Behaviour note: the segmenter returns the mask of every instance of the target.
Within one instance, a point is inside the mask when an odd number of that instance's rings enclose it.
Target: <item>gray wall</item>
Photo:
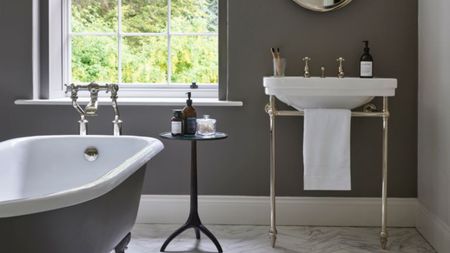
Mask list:
[[[450,77],[449,66],[450,50],[449,46],[450,36],[450,18],[448,14],[450,7],[450,2],[446,0],[419,0],[419,59],[419,137],[418,148],[419,152],[418,167],[418,196],[421,205],[418,222],[418,228],[428,241],[432,243],[438,252],[450,252],[450,162],[449,152],[450,148],[450,116],[449,112],[450,102],[448,97],[450,93]],[[444,232],[446,226],[447,232]]]
[[[313,74],[318,75],[320,65],[325,64],[330,75],[336,73],[335,59],[340,56],[346,58],[345,69],[347,76],[358,76],[358,60],[362,50],[361,40],[367,39],[371,41],[373,55],[376,61],[375,74],[381,77],[395,77],[399,79],[399,89],[391,104],[392,111],[390,149],[389,195],[399,197],[416,197],[417,150],[417,1],[407,0],[356,0],[342,11],[326,14],[319,14],[302,9],[289,0],[230,0],[229,7],[229,99],[244,101],[245,107],[223,108],[198,108],[199,114],[210,114],[218,119],[219,129],[230,134],[230,138],[224,141],[199,144],[199,194],[236,195],[268,195],[269,186],[268,153],[268,118],[263,109],[267,101],[262,88],[262,77],[271,73],[270,47],[280,47],[288,60],[287,75],[297,75],[301,73],[301,56],[311,56]],[[68,106],[17,106],[12,103],[16,98],[31,98],[31,1],[26,0],[0,1],[0,30],[3,36],[0,42],[0,105],[3,117],[0,127],[1,139],[40,134],[76,134],[77,114]],[[352,123],[352,176],[353,192],[302,192],[302,118],[280,118],[278,132],[278,195],[303,196],[379,196],[381,176],[381,121],[377,119],[354,119]],[[189,143],[165,142],[165,151],[150,162],[144,193],[151,194],[187,194],[189,189]],[[167,129],[172,107],[122,107],[125,134],[156,136]],[[91,120],[90,129],[92,134],[111,134],[111,114],[110,108],[103,108],[98,118]]]

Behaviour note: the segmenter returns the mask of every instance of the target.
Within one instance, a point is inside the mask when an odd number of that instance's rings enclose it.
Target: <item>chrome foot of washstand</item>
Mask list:
[[[380,241],[381,247],[384,251],[387,247],[388,239],[388,236],[386,232],[381,232],[380,235]]]
[[[270,239],[272,248],[275,248],[277,238],[277,234],[276,230],[274,233],[274,231],[270,231],[269,234]]]

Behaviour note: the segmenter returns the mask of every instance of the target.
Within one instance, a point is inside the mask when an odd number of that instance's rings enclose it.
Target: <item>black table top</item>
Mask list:
[[[200,141],[217,140],[224,139],[228,137],[227,134],[221,132],[217,132],[213,135],[206,136],[198,135],[190,135],[174,136],[169,132],[163,132],[165,133],[161,133],[160,135],[163,139],[176,140],[196,141]]]

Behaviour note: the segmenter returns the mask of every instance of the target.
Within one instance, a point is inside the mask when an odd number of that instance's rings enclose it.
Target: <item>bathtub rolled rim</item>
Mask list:
[[[102,176],[92,181],[77,187],[53,193],[4,201],[0,201],[0,219],[25,215],[53,210],[61,208],[73,206],[99,197],[107,193],[116,187],[149,161],[153,157],[164,149],[162,142],[156,138],[130,135],[117,136],[103,135],[90,135],[86,136],[72,135],[40,135],[42,136],[21,137],[3,141],[0,144],[7,144],[7,142],[12,142],[8,145],[15,145],[27,140],[51,139],[58,138],[98,138],[102,139],[115,138],[126,138],[143,140],[147,142],[147,145],[139,151],[127,159],[123,161],[120,165],[109,171]]]

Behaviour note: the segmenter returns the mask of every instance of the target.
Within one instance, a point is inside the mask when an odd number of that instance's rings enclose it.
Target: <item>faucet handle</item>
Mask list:
[[[78,92],[78,90],[76,86],[74,85],[76,84],[71,83],[73,84],[64,84],[65,88],[65,94],[69,93],[70,92]]]
[[[76,85],[72,83],[72,84],[69,85],[65,84],[63,85],[67,88],[65,90],[65,94],[66,94],[70,92],[71,94],[71,98],[74,102],[75,101],[79,98],[78,97],[79,86]]]
[[[310,77],[309,64],[310,60],[311,62],[311,58],[309,57],[305,57],[302,59],[305,63],[304,72],[304,76],[305,78],[309,78]]]
[[[65,91],[64,93],[66,94],[70,92],[71,90],[71,85],[65,84],[64,83]]]
[[[338,63],[338,76],[339,78],[343,78],[345,74],[344,75],[343,62],[345,62],[345,59],[342,57],[337,58],[336,60]]]
[[[119,89],[119,85],[117,84],[108,84],[107,87],[108,87],[107,92],[111,92],[111,99],[116,99],[119,97],[117,96]]]

